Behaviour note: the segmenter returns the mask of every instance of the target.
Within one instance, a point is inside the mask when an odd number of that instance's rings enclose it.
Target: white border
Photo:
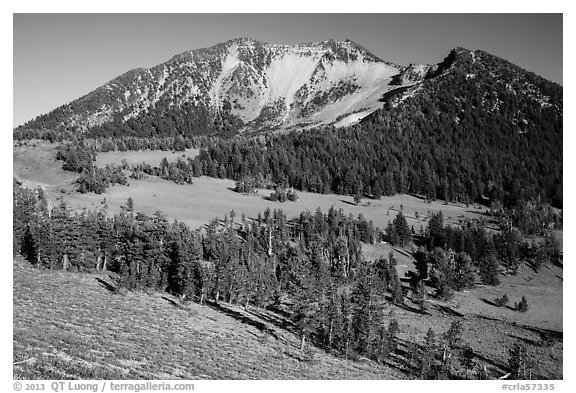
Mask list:
[[[564,13],[564,71],[563,84],[567,92],[565,96],[564,139],[564,171],[568,174],[575,174],[572,149],[574,145],[573,96],[573,82],[572,70],[574,45],[570,37],[575,37],[573,27],[575,23],[573,9],[565,1],[508,1],[487,0],[466,4],[455,0],[437,2],[420,0],[391,3],[379,0],[378,5],[368,5],[364,2],[337,2],[333,1],[315,2],[308,0],[291,0],[278,6],[274,1],[229,0],[199,4],[192,1],[120,2],[116,0],[102,0],[95,2],[61,1],[15,1],[3,5],[0,26],[2,30],[2,53],[9,54],[1,61],[3,82],[2,110],[4,129],[1,135],[3,151],[1,155],[2,181],[6,188],[2,187],[2,249],[6,254],[11,253],[11,193],[10,188],[12,172],[11,148],[12,110],[12,93],[8,87],[12,85],[12,42],[13,36],[12,13],[94,12],[149,13],[194,12],[257,13],[262,12],[324,13],[328,12],[347,13],[397,13],[401,12],[434,13],[513,13],[517,12],[532,13]],[[377,392],[387,389],[394,391],[402,389],[416,390],[424,392],[435,391],[449,392],[466,390],[470,392],[501,391],[501,382],[447,381],[441,382],[419,381],[356,381],[352,382],[334,381],[309,381],[291,382],[269,381],[199,381],[195,390],[263,392],[280,389],[284,391],[300,390],[313,391],[343,391],[351,388]],[[0,381],[1,391],[12,392],[12,263],[8,254],[1,264],[0,284],[3,314],[6,320],[2,325]],[[565,245],[565,279],[567,284],[563,298],[570,304],[574,297],[574,269],[572,265],[574,250],[571,242],[574,224],[572,201],[574,194],[574,181],[567,175],[564,183],[565,209],[564,233]],[[564,381],[557,381],[556,391],[565,391],[569,385],[575,387],[574,378],[574,317],[570,311],[564,314]]]

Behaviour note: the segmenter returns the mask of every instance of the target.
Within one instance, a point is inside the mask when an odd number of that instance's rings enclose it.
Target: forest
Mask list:
[[[202,229],[194,230],[177,221],[171,223],[160,211],[151,216],[134,212],[134,201],[128,200],[122,212],[111,216],[106,207],[93,211],[72,211],[63,200],[49,211],[43,191],[23,188],[15,181],[13,186],[14,198],[14,252],[21,254],[38,268],[88,272],[106,271],[115,273],[118,289],[169,292],[184,301],[209,302],[227,302],[247,307],[262,307],[286,313],[301,336],[303,350],[308,341],[352,359],[367,357],[383,363],[397,348],[397,322],[385,318],[386,304],[401,307],[417,306],[421,313],[426,313],[428,298],[450,299],[454,292],[473,287],[479,282],[489,285],[498,285],[501,274],[516,274],[519,265],[524,262],[535,268],[545,262],[561,263],[558,245],[551,237],[541,244],[523,241],[515,228],[497,233],[488,232],[481,222],[471,220],[459,228],[446,225],[440,212],[434,215],[422,233],[410,231],[400,211],[386,231],[382,231],[362,216],[353,217],[333,208],[326,212],[305,212],[289,220],[281,210],[266,211],[254,218],[238,217],[233,210],[223,219],[214,219]],[[415,374],[423,378],[488,378],[481,369],[468,370],[466,360],[454,361],[465,348],[459,344],[461,329],[456,322],[441,338],[436,338],[434,331],[428,331],[425,347],[414,344],[410,362]],[[416,268],[403,277],[398,276],[394,254],[374,260],[364,260],[361,243],[374,243],[382,239],[411,246]],[[527,309],[528,303],[519,306],[519,311]]]

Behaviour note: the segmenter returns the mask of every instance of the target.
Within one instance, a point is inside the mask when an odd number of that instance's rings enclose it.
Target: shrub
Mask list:
[[[498,297],[494,299],[494,303],[495,303],[497,307],[501,307],[506,305],[509,303],[509,299],[506,293],[502,297]]]
[[[517,342],[509,349],[509,354],[508,363],[513,379],[532,379],[532,369],[533,363],[532,363],[530,354],[528,352],[526,347],[523,343]]]
[[[524,312],[528,311],[528,304],[527,300],[524,295],[520,302],[516,303],[515,308],[517,311]]]
[[[287,195],[288,200],[294,202],[298,201],[299,199],[299,198],[296,192],[292,190],[288,190]]]

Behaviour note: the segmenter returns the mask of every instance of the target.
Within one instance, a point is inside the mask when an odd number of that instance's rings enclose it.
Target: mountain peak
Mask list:
[[[350,50],[354,50],[365,53],[373,57],[378,58],[366,48],[347,38],[344,40],[337,40],[332,38],[320,41],[302,42],[279,44],[271,43],[248,37],[238,37],[230,39],[222,44],[218,44],[208,48],[203,49],[208,49],[222,45],[226,46],[235,45],[242,45],[240,46],[249,45],[261,45],[267,47],[282,47],[287,49],[290,48],[318,48],[327,49],[344,48]]]
[[[248,37],[236,37],[238,38],[233,38],[227,41],[225,44],[231,45],[232,44],[238,44],[242,45],[251,44],[266,44],[258,40]]]
[[[74,114],[53,115],[60,128],[74,128],[84,131],[113,122],[117,126],[156,114],[161,117],[182,116],[179,111],[196,111],[207,121],[224,117],[233,118],[232,124],[241,124],[243,129],[284,129],[332,124],[350,124],[349,118],[356,121],[382,106],[380,99],[385,92],[398,87],[398,83],[391,84],[393,77],[402,71],[403,67],[383,61],[350,39],[339,41],[332,39],[307,43],[283,44],[270,44],[248,37],[237,37],[213,46],[186,51],[157,66],[147,69],[135,69],[116,78],[85,96],[73,102]],[[406,79],[406,83],[414,84],[414,80]]]

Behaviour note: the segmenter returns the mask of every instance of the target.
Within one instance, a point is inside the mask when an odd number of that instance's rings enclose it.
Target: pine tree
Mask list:
[[[431,217],[426,228],[426,235],[429,248],[440,247],[445,247],[445,240],[444,219],[442,211],[439,211],[431,216]]]
[[[374,185],[372,188],[373,198],[376,199],[380,199],[382,196],[382,190],[378,181],[377,180],[374,184]]]
[[[434,330],[430,327],[427,332],[425,337],[423,349],[423,353],[419,354],[419,359],[420,377],[424,379],[435,379],[436,359],[438,350],[438,346],[436,336]]]
[[[530,360],[530,355],[527,350],[526,346],[522,342],[517,342],[510,348],[509,353],[508,363],[511,374],[512,379],[521,380],[532,379],[532,363]]]
[[[528,310],[528,304],[527,300],[525,296],[523,296],[520,302],[516,303],[515,308],[518,311],[523,312],[527,312]]]
[[[498,298],[494,299],[494,303],[495,303],[497,307],[501,307],[506,305],[509,303],[509,299],[506,293],[501,297],[496,297]]]
[[[400,242],[399,236],[395,225],[389,221],[387,225],[386,232],[387,237],[390,244],[395,245],[399,244]]]
[[[356,350],[360,353],[366,352],[371,344],[371,329],[374,319],[374,302],[375,302],[373,290],[374,291],[372,271],[367,266],[362,266],[359,275],[358,281],[354,290],[351,296],[351,300],[354,305],[353,327],[353,331],[356,341]]]
[[[434,330],[430,327],[427,332],[425,337],[424,348],[427,352],[434,353],[436,352],[437,348],[436,336]]]
[[[495,286],[500,284],[499,275],[499,269],[500,265],[497,259],[493,254],[489,254],[481,259],[479,262],[479,273],[482,283]]]
[[[395,268],[394,268],[393,272],[392,291],[392,295],[393,301],[396,305],[400,305],[404,303],[403,295],[402,284],[398,275]]]
[[[452,289],[454,286],[455,264],[453,253],[449,253],[439,248],[436,248],[429,254],[432,267],[430,278],[431,285],[436,288],[436,295],[441,298],[448,300],[452,298],[453,294]]]
[[[448,330],[443,337],[446,341],[450,347],[455,348],[461,340],[463,328],[462,327],[462,322],[458,320],[453,320]]]
[[[397,238],[397,242],[392,244],[397,244],[401,246],[405,246],[412,242],[412,233],[404,216],[402,211],[398,212],[398,213],[393,221],[393,225]]]
[[[391,319],[388,326],[387,331],[388,341],[391,349],[391,353],[395,351],[397,347],[397,335],[400,329],[399,330],[399,325],[397,320],[395,319]]]
[[[20,186],[14,178],[13,183],[13,250],[15,253],[20,252],[24,235],[29,225],[36,221],[37,215],[36,208],[37,202],[37,198],[34,192]]]
[[[475,356],[474,350],[469,346],[465,346],[462,350],[460,354],[461,358],[461,363],[464,368],[466,373],[465,377],[468,379],[469,373],[474,369],[476,364],[474,360]]]
[[[455,290],[460,291],[464,289],[472,288],[475,283],[475,276],[474,269],[471,258],[465,252],[460,252],[455,255],[454,288]]]
[[[31,224],[28,224],[21,239],[20,243],[19,252],[26,257],[27,260],[33,264],[37,264],[39,254],[37,247],[31,227]]]

